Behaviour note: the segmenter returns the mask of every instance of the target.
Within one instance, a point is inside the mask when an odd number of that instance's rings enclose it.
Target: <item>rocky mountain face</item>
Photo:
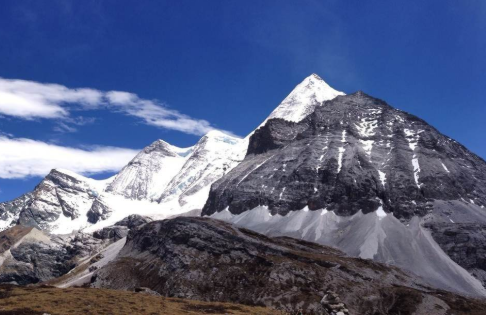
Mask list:
[[[7,228],[16,224],[62,233],[71,233],[70,226],[74,223],[81,221],[86,222],[86,218],[89,213],[95,211],[100,206],[98,202],[95,202],[106,186],[107,181],[97,181],[79,175],[66,170],[56,169],[50,172],[35,188],[32,192],[26,194],[12,201],[8,202],[0,203],[0,214],[3,229]]]
[[[341,312],[345,314],[444,314],[457,311],[457,304],[475,305],[468,309],[473,312],[484,310],[486,306],[480,302],[433,289],[416,277],[408,275],[397,268],[368,260],[348,257],[336,249],[286,237],[272,238],[216,220],[204,218],[180,218],[151,222],[129,232],[126,243],[115,259],[96,271],[91,279],[93,287],[133,290],[139,287],[146,287],[163,295],[197,300],[234,302],[251,305],[263,305],[289,312],[300,310],[310,314],[329,314]]]
[[[484,287],[464,269],[474,272],[480,281],[484,281],[484,267],[479,267],[476,252],[453,254],[457,240],[446,235],[459,224],[476,224],[480,226],[473,230],[461,229],[462,238],[480,243],[486,241],[481,230],[486,221],[484,206],[486,202],[486,162],[458,143],[442,134],[419,118],[396,109],[376,98],[359,92],[346,96],[339,96],[316,107],[314,112],[299,122],[294,122],[283,119],[271,119],[251,136],[247,155],[243,162],[213,185],[202,214],[225,220],[271,235],[287,235],[314,241],[339,248],[351,255],[392,263],[421,275],[438,287],[485,296]]]
[[[69,279],[73,277],[77,280],[83,276],[83,271],[88,274],[93,271],[85,267],[99,266],[107,263],[114,258],[123,245],[126,237],[131,229],[135,229],[151,221],[151,219],[136,215],[131,215],[112,226],[90,233],[79,232],[68,235],[49,235],[35,228],[17,225],[0,233],[0,283],[11,283],[23,285],[54,281],[55,278],[58,283],[64,283],[63,278]],[[67,275],[72,269],[76,270],[71,275]]]
[[[418,118],[393,108],[379,100],[360,92],[347,96],[340,96],[317,107],[313,113],[297,124],[281,119],[269,120],[266,125],[257,130],[250,139],[248,153],[244,161],[214,185],[203,213],[209,215],[228,207],[231,213],[236,214],[264,205],[269,207],[272,214],[287,215],[289,211],[302,209],[307,206],[311,210],[326,209],[342,216],[353,215],[360,211],[366,214],[380,208],[406,223],[414,216],[423,216],[427,214],[434,200],[461,200],[484,207],[486,203],[486,162]]]
[[[49,237],[35,228],[18,225],[10,229],[0,233],[0,242],[2,249],[0,252],[0,283],[14,283],[22,285],[40,282],[61,276],[74,267],[74,263],[73,259],[77,251],[72,247],[64,246],[57,242],[52,241]],[[83,244],[83,247],[91,245],[95,244]]]
[[[67,236],[53,235],[49,236],[37,229],[18,225],[0,233],[0,283],[31,284],[54,285],[61,288],[77,286],[120,289],[157,295],[215,302],[234,302],[268,307],[287,312],[303,311],[310,314],[415,314],[482,314],[486,309],[484,301],[468,298],[432,288],[419,278],[392,266],[358,258],[351,258],[336,249],[288,237],[273,238],[217,220],[205,218],[185,217],[153,222],[148,218],[132,215],[111,226],[91,234],[83,233]]]

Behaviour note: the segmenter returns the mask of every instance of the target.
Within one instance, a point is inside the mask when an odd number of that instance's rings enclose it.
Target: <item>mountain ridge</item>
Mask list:
[[[143,150],[111,181],[100,182],[65,172],[53,171],[34,190],[10,202],[0,203],[0,226],[7,228],[18,223],[37,227],[55,233],[68,233],[79,229],[87,233],[112,233],[110,226],[134,213],[160,219],[184,215],[202,215],[230,222],[270,236],[290,236],[338,248],[350,255],[397,265],[421,276],[435,286],[465,294],[486,296],[486,268],[483,259],[486,248],[480,245],[486,242],[486,161],[416,116],[392,107],[384,101],[370,96],[361,91],[347,95],[332,88],[318,76],[312,75],[302,80],[259,127],[241,139],[216,131],[211,131],[190,148],[178,148],[158,139]],[[469,240],[477,245],[467,247]],[[177,163],[165,163],[173,158]]]

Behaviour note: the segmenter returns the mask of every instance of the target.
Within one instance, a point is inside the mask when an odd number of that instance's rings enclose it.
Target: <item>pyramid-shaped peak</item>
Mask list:
[[[295,122],[301,121],[303,119],[313,111],[315,107],[320,105],[325,101],[333,99],[340,95],[344,95],[345,93],[336,90],[331,87],[317,74],[313,73],[296,86],[293,90],[271,114],[267,119],[275,118],[279,118]]]
[[[329,89],[335,91],[334,89],[317,74],[316,73],[312,73],[312,74],[305,78],[296,88],[299,87],[308,87],[306,88],[312,87],[316,89]]]

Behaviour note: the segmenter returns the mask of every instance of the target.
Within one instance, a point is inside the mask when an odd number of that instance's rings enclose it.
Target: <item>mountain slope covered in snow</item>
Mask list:
[[[131,199],[144,200],[155,200],[166,187],[170,180],[177,174],[184,164],[187,156],[191,153],[192,148],[182,149],[171,145],[162,140],[158,140],[145,148],[117,174],[105,191],[121,195]]]

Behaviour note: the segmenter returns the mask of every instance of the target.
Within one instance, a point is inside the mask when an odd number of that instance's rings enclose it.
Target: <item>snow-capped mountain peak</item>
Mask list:
[[[333,99],[340,95],[345,95],[345,93],[335,90],[330,86],[320,77],[317,74],[313,73],[296,86],[293,90],[269,116],[262,125],[269,119],[276,118],[280,118],[294,122],[298,122],[314,111],[315,107],[320,105],[322,102]]]
[[[146,154],[148,154],[155,151],[163,153],[168,155],[171,156],[179,155],[180,156],[185,156],[191,152],[192,151],[192,147],[184,148],[180,148],[172,145],[161,139],[155,141],[151,144],[143,149],[143,151],[136,156],[142,155],[142,152]]]
[[[178,202],[173,205],[178,208],[185,207],[190,210],[200,208],[204,203],[209,192],[210,185],[238,164],[244,158],[246,142],[239,138],[229,135],[217,130],[212,130],[202,137],[193,148],[194,148],[184,165],[176,176],[169,183],[159,199],[159,203]]]
[[[179,148],[169,144],[162,140],[157,140],[145,148],[126,166],[117,175],[111,184],[107,187],[107,191],[116,194],[122,195],[128,198],[142,200],[142,199],[151,200],[158,197],[161,191],[163,191],[172,177],[176,175],[186,161],[186,157],[192,150],[192,148]]]

